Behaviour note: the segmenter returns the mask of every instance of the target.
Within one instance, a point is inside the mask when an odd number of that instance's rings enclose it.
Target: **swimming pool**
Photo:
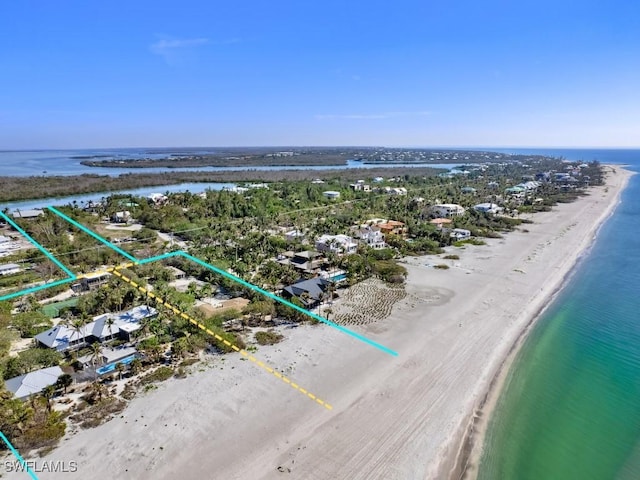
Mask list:
[[[104,366],[97,369],[96,371],[99,376],[112,371],[115,370],[117,364],[121,363],[125,365],[129,364],[137,358],[137,354],[133,354],[128,356],[115,362],[110,363]]]

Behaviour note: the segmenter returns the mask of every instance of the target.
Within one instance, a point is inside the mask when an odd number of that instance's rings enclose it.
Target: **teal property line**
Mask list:
[[[49,210],[65,220],[102,243],[108,246],[121,255],[125,256],[128,259],[133,262],[137,262],[137,259],[126,252],[87,228],[56,209],[56,208],[50,206],[46,208],[50,209]]]
[[[352,337],[393,356],[398,356],[397,352],[364,336],[333,322],[321,316],[309,311],[255,285],[225,271],[209,264],[183,251],[176,251],[142,260],[136,259],[86,227],[81,225],[60,212],[53,207],[47,207],[52,211],[101,242],[127,258],[136,264],[143,264],[175,256],[181,256],[194,262],[229,279],[278,302],[332,327]]]
[[[321,316],[309,311],[255,285],[212,265],[205,262],[182,251],[180,251],[181,256],[201,265],[252,290],[268,297],[332,327],[357,339],[380,350],[393,356],[398,356],[397,352],[366,337],[331,321]]]
[[[30,476],[34,480],[38,480],[38,478],[31,468],[30,468],[28,464],[19,453],[4,434],[4,433],[0,432],[0,437],[4,442],[12,453],[20,463],[25,470]]]
[[[13,293],[2,296],[0,296],[0,301],[8,300],[25,295],[57,286],[68,283],[72,282],[77,279],[74,275],[74,278],[70,278],[34,287],[33,287]]]
[[[55,264],[66,273],[70,277],[75,280],[76,275],[72,272],[42,246],[25,232],[25,231],[12,220],[3,212],[0,212],[0,216],[15,229],[21,234],[31,243],[35,246],[44,254]]]

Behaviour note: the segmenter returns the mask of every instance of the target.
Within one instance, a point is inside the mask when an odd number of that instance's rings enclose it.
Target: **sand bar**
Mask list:
[[[551,212],[534,215],[535,223],[481,246],[450,249],[461,257],[457,260],[443,260],[432,256],[408,259],[407,297],[395,305],[388,318],[355,329],[401,354],[394,358],[324,325],[285,329],[286,341],[278,345],[260,348],[255,354],[334,407],[329,411],[236,355],[214,360],[211,365],[182,380],[173,379],[134,399],[121,416],[102,426],[70,435],[45,460],[78,461],[77,478],[108,479],[283,479],[417,479],[450,477],[473,412],[483,403],[490,385],[517,339],[550,299],[585,248],[589,246],[599,224],[608,216],[631,173],[616,166],[605,187],[594,187],[587,196],[574,203],[560,205]],[[41,479],[70,478],[68,474],[42,474]],[[428,265],[446,262],[452,267],[447,270],[436,270]]]

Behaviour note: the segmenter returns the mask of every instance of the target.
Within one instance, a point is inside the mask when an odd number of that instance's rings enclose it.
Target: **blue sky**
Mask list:
[[[241,1],[68,1],[54,2],[22,0],[0,4],[0,149],[160,146],[302,145],[471,146],[640,146],[640,6],[634,1],[439,1]]]

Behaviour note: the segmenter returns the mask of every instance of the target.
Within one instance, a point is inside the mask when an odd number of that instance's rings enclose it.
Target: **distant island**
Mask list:
[[[79,162],[85,166],[115,168],[187,168],[210,167],[231,167],[243,168],[257,166],[327,166],[346,165],[348,160],[358,161],[369,164],[410,163],[428,164],[453,163],[477,163],[511,161],[517,156],[504,153],[477,151],[388,148],[318,147],[241,148],[224,148],[214,153],[165,152],[159,151],[148,152],[155,156],[167,153],[163,158],[140,158],[104,159],[104,155],[74,157],[83,161]]]

